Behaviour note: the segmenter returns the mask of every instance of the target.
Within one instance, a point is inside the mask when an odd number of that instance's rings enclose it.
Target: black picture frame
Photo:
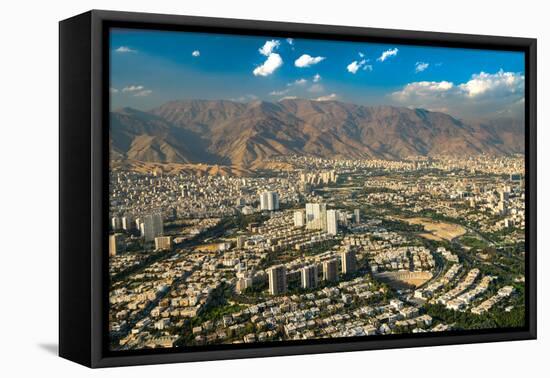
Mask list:
[[[93,10],[60,22],[59,83],[59,187],[59,356],[90,367],[101,367],[243,358],[395,348],[536,339],[536,75],[536,39],[335,26],[122,12]],[[526,195],[526,327],[519,329],[504,329],[403,335],[371,336],[367,338],[268,343],[263,345],[214,346],[194,349],[190,351],[157,349],[123,353],[108,352],[106,320],[107,305],[108,259],[106,253],[107,247],[108,191],[108,133],[109,77],[108,31],[110,27],[125,27],[161,30],[199,31],[204,32],[353,41],[363,41],[479,49],[521,51],[525,53]]]

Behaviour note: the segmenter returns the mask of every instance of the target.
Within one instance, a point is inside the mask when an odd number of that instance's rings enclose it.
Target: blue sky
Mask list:
[[[147,110],[171,100],[182,99],[225,99],[244,102],[259,100],[276,101],[293,97],[313,99],[321,101],[334,100],[370,105],[386,104],[422,108],[449,113],[460,118],[489,118],[501,116],[522,117],[524,96],[524,57],[522,53],[510,52],[367,43],[231,35],[121,29],[112,29],[110,42],[111,62],[111,94],[112,108],[127,106]]]

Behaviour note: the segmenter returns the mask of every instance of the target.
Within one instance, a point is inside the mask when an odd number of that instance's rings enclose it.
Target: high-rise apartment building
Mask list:
[[[309,229],[326,230],[326,222],[327,212],[325,203],[306,203],[306,228]]]
[[[111,226],[112,230],[117,231],[121,229],[121,221],[120,217],[115,216],[111,218]]]
[[[237,280],[236,287],[236,291],[239,293],[241,293],[245,290],[250,287],[252,287],[253,282],[252,278],[248,277],[243,277],[245,278],[240,278]]]
[[[294,226],[297,227],[301,227],[305,226],[305,215],[303,211],[301,210],[297,210],[299,211],[294,211]]]
[[[109,236],[109,256],[112,257],[118,255],[116,254],[122,252],[123,246],[122,242],[121,244],[121,239],[122,235],[120,234],[114,234]]]
[[[156,213],[154,214],[153,215],[153,220],[155,236],[160,236],[164,234],[163,221],[162,215],[160,213]]]
[[[277,192],[271,191],[265,191],[260,194],[260,208],[263,212],[263,210],[274,211],[279,209],[279,196]]]
[[[309,289],[317,287],[318,281],[318,267],[315,265],[311,265],[309,266],[303,267],[301,270],[301,282],[302,288],[307,289]]]
[[[355,272],[357,269],[357,264],[355,251],[351,250],[352,249],[348,249],[343,251],[342,251],[340,255],[341,256],[342,270],[342,274],[347,274]]]
[[[238,235],[236,239],[236,247],[239,248],[243,248],[245,243],[247,239],[246,236],[242,235]]]
[[[327,223],[326,230],[329,235],[336,235],[338,232],[338,211],[336,210],[328,210],[326,213],[326,217]]]
[[[357,224],[359,224],[361,220],[360,213],[360,209],[355,209],[354,212],[354,222]]]
[[[147,241],[153,241],[156,236],[162,236],[164,232],[163,227],[163,223],[162,216],[158,213],[149,214],[144,216],[140,225],[140,229],[142,237]]]
[[[286,292],[287,288],[286,268],[282,264],[277,266],[271,267],[268,271],[269,287],[269,291],[271,295],[277,295],[282,294]]]
[[[122,229],[129,231],[135,228],[135,224],[134,220],[132,216],[127,215],[123,217],[122,218]]]
[[[324,261],[323,264],[323,280],[333,282],[338,280],[338,264],[336,259],[331,259],[333,260]]]

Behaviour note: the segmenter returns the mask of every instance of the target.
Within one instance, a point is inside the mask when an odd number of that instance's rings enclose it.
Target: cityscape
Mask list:
[[[139,36],[123,33],[112,38],[114,65],[110,129],[109,216],[108,223],[109,293],[109,346],[114,351],[362,337],[524,327],[525,321],[525,235],[526,231],[524,125],[516,104],[523,98],[522,73],[494,69],[461,85],[440,81],[434,109],[427,109],[430,98],[424,91],[436,81],[417,81],[416,90],[424,103],[399,104],[413,83],[407,84],[397,96],[393,87],[382,104],[362,105],[348,99],[356,92],[331,96],[321,84],[330,73],[318,73],[305,84],[290,79],[276,101],[250,96],[241,99],[179,100],[151,99],[162,86],[117,84],[117,56],[135,57],[147,46],[138,46]],[[245,75],[256,81],[275,74],[289,54],[298,54],[292,70],[303,70],[330,60],[330,56],[302,58],[299,40],[267,40],[246,40],[266,61]],[[375,74],[387,61],[407,54],[407,47],[380,46],[380,56],[369,59],[364,51],[373,51],[377,44],[363,44],[359,57],[341,70],[348,75]],[[207,49],[192,48],[201,38],[190,37],[189,63],[207,57]],[[419,75],[435,64],[413,65],[410,75]],[[496,56],[499,66],[514,65],[516,57]],[[496,89],[486,97],[474,98],[492,86]],[[433,60],[447,62],[432,48]],[[224,85],[212,95],[221,97]],[[291,99],[292,90],[303,91]],[[300,89],[307,84],[316,90]]]
[[[289,157],[286,161],[297,169],[265,177],[242,177],[147,174],[115,169],[111,173],[112,229],[109,240],[111,288],[110,293],[110,329],[113,350],[322,338],[519,326],[524,322],[524,267],[525,193],[522,173],[523,157],[491,158],[484,156],[466,159],[422,159],[407,161],[331,161],[317,158]]]

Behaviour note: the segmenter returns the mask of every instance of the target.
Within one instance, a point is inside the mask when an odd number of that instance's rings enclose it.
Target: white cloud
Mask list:
[[[415,65],[415,72],[417,73],[425,71],[429,66],[429,63],[423,62],[416,62]]]
[[[294,42],[293,38],[287,38],[286,41],[289,45],[293,45],[294,43]]]
[[[364,58],[365,55],[363,54],[365,53],[359,52],[358,54],[360,58]]]
[[[261,48],[258,49],[259,53],[267,57],[263,64],[259,65],[253,71],[254,76],[268,76],[275,72],[283,63],[283,61],[280,55],[273,52],[280,46],[280,42],[277,40],[267,40]]]
[[[324,60],[326,58],[321,56],[313,57],[307,54],[302,54],[295,62],[295,66],[301,68],[306,68],[318,63]]]
[[[241,102],[247,102],[257,100],[258,98],[256,95],[252,94],[246,94],[237,98],[233,98],[229,99],[232,101]]]
[[[117,93],[120,91],[116,88],[112,87],[110,89],[110,93]]]
[[[400,91],[394,93],[393,95],[403,99],[410,99],[416,97],[427,97],[431,96],[444,97],[480,98],[497,97],[501,98],[516,95],[523,95],[524,91],[524,75],[520,73],[508,72],[501,70],[493,74],[482,72],[473,75],[469,81],[456,85],[452,82],[444,81],[437,82],[433,81],[424,81],[409,83]]]
[[[392,93],[393,98],[403,102],[420,97],[439,97],[439,98],[447,96],[451,91],[455,89],[454,83],[446,81],[437,82],[433,81],[422,81],[418,82],[413,82],[408,84],[400,91]]]
[[[338,98],[337,94],[333,93],[328,95],[318,97],[313,100],[315,101],[328,101],[335,100]]]
[[[281,96],[286,94],[289,93],[290,89],[286,89],[282,90],[276,91],[278,90],[276,90],[269,93],[271,96]]]
[[[150,95],[152,92],[152,90],[147,89],[142,85],[131,85],[123,88],[122,91],[124,93],[130,94],[135,97],[144,97]]]
[[[313,78],[313,82],[316,83],[320,81],[321,79],[321,77],[318,73],[314,75]]]
[[[459,86],[466,93],[468,97],[477,97],[487,95],[491,96],[496,95],[500,96],[505,95],[515,94],[519,92],[523,93],[524,89],[524,75],[512,72],[504,72],[502,69],[494,74],[482,72],[472,75],[472,78],[467,82]]]
[[[354,61],[352,62],[346,67],[348,72],[353,73],[351,74],[356,74],[358,70],[362,68],[364,70],[372,71],[373,69],[372,65],[366,65],[367,61],[368,60],[364,59],[360,61]]]
[[[283,61],[279,54],[275,53],[271,53],[262,65],[258,66],[252,71],[255,76],[268,76],[275,72],[278,68],[282,66]]]
[[[299,98],[296,96],[286,96],[281,98],[280,97],[279,101],[287,100],[291,100]]]
[[[399,50],[396,48],[392,48],[394,49],[385,50],[377,60],[381,62],[383,62],[390,57],[395,56],[396,56]]]
[[[191,55],[194,57],[199,57],[201,55],[199,50],[194,50]]]
[[[353,74],[354,74],[359,70],[360,66],[358,62],[357,61],[353,61],[346,67],[348,71],[349,72]]]
[[[304,78],[300,78],[292,82],[287,83],[287,87],[303,85],[307,84],[308,80]]]
[[[323,85],[318,83],[314,84],[308,88],[308,92],[315,93],[319,93],[324,92],[325,89]]]
[[[131,85],[123,88],[122,91],[124,93],[131,92],[135,92],[139,91],[144,90],[144,87],[141,85]]]
[[[284,95],[299,88],[296,87],[304,87],[308,82],[308,80],[304,78],[300,78],[292,82],[290,82],[286,84],[287,88],[285,89],[279,90],[275,90],[269,93],[270,95],[275,96],[279,96]]]
[[[115,52],[120,53],[131,53],[136,52],[138,51],[130,48],[131,47],[125,46],[121,46],[116,49],[115,48]]]
[[[431,109],[446,109],[451,114],[462,118],[506,112],[514,111],[519,116],[523,114],[523,107],[517,105],[524,97],[524,84],[525,78],[522,73],[508,72],[501,70],[493,74],[482,72],[473,74],[467,82],[457,84],[449,81],[422,81],[406,84],[402,89],[391,94],[391,98],[396,102],[407,106]]]
[[[266,41],[264,45],[259,49],[260,54],[265,55],[263,56],[268,56],[274,52],[280,45],[280,42],[277,40],[268,40],[270,41]]]
[[[146,89],[138,92],[133,95],[135,97],[142,97],[149,96],[152,92],[152,90],[150,90]]]

